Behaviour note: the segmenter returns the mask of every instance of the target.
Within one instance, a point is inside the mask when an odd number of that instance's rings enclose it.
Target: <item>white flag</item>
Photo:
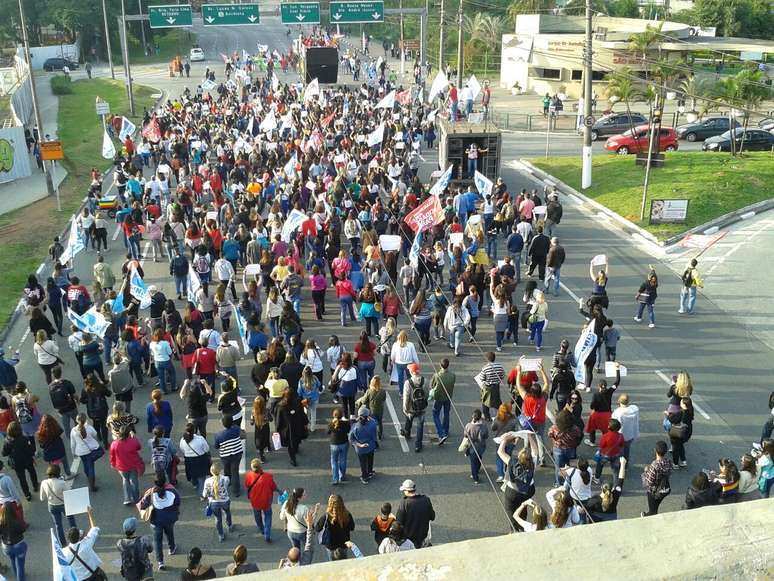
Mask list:
[[[313,96],[319,95],[320,92],[319,87],[319,83],[317,77],[308,84],[304,91],[303,101],[307,101]]]
[[[247,327],[246,322],[244,318],[240,313],[238,308],[234,309],[234,313],[243,349],[243,353],[246,354],[250,351],[247,335]]]
[[[116,151],[112,140],[105,129],[103,136],[102,155],[103,159],[112,159],[116,156]]]
[[[149,308],[151,303],[151,298],[143,279],[135,268],[132,268],[132,272],[130,278],[130,292],[131,296],[140,301],[139,308],[144,309]]]
[[[121,130],[119,136],[120,140],[123,141],[125,140],[127,136],[131,136],[136,132],[136,127],[130,120],[125,117],[122,117],[122,121]]]
[[[96,306],[93,306],[82,315],[79,315],[71,309],[67,309],[67,316],[70,321],[81,330],[86,332],[103,338],[107,330],[111,323],[107,320],[103,314],[97,311]]]
[[[59,539],[54,533],[54,529],[50,529],[51,539],[52,563],[52,581],[77,581],[78,578],[72,568],[69,559],[63,553]]]
[[[274,73],[272,77],[272,90],[276,93],[279,89],[280,82],[278,77],[276,73]]]
[[[393,109],[394,107],[396,92],[397,91],[393,90],[388,94],[374,107],[377,109],[382,108]]]
[[[285,165],[283,169],[285,174],[288,179],[295,176],[295,170],[297,159],[295,153]]]
[[[369,147],[373,147],[381,143],[383,139],[384,130],[385,128],[384,123],[381,123],[374,131],[369,134],[367,139],[367,143]]]
[[[189,302],[196,304],[196,294],[201,286],[201,282],[197,272],[194,269],[192,265],[188,270],[186,285],[187,289],[187,297]]]
[[[290,242],[293,233],[301,224],[306,218],[306,214],[303,212],[294,208],[290,213],[284,223],[281,233],[281,239],[286,243]]]
[[[438,109],[436,108],[428,114],[427,119],[428,123],[434,123]]]
[[[277,128],[278,125],[274,111],[275,110],[271,110],[261,123],[260,126],[260,130],[265,133],[269,132]]]
[[[210,91],[214,89],[216,87],[216,83],[215,82],[210,80],[206,80],[201,84],[201,88],[206,91]]]
[[[476,170],[474,176],[474,182],[476,187],[481,194],[485,197],[491,194],[494,185],[492,181],[488,179],[485,175]]]
[[[67,244],[59,260],[61,264],[66,265],[71,259],[85,248],[84,238],[78,225],[74,215],[71,220],[70,232]]]
[[[473,73],[467,83],[472,95],[472,99],[475,101],[476,97],[481,91],[482,87],[477,79]]]
[[[247,128],[247,133],[251,136],[253,135],[254,117],[251,113]]]
[[[246,50],[242,49],[242,59],[243,61],[247,61],[249,59],[249,55]]]
[[[438,180],[432,187],[430,191],[430,195],[440,196],[448,185],[452,177],[453,165],[450,165],[447,169],[441,176]]]
[[[446,76],[443,71],[439,71],[436,76],[432,84],[428,98],[428,103],[432,103],[436,96],[448,86],[449,82]]]

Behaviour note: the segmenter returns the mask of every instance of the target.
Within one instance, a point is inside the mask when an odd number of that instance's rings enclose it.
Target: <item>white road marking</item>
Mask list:
[[[409,447],[407,442],[405,438],[400,434],[401,428],[401,424],[399,420],[393,403],[389,392],[387,392],[386,402],[388,410],[390,415],[400,443],[402,451],[405,453],[409,453]]]
[[[560,287],[564,289],[572,298],[576,303],[580,302],[581,298],[577,295],[568,287],[560,280]]]
[[[711,416],[697,403],[698,396],[693,395],[691,398],[693,405],[694,409],[700,413],[706,420],[711,420]],[[665,374],[660,370],[655,370],[654,373],[660,378],[668,385],[672,385],[672,380]]]

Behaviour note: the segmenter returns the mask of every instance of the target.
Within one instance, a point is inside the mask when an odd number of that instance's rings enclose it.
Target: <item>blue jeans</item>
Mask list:
[[[332,475],[332,482],[339,482],[346,476],[348,448],[349,444],[346,442],[338,445],[332,444],[330,446],[330,459]]]
[[[353,298],[350,296],[344,296],[339,298],[340,306],[340,321],[342,326],[345,326],[347,322],[347,312],[351,321],[355,321],[355,315],[353,307]]]
[[[279,333],[279,317],[271,317],[269,323],[270,330],[273,338],[278,337]]]
[[[272,516],[272,510],[270,506],[268,510],[261,510],[253,509],[254,519],[259,532],[263,534],[264,537],[268,542],[271,538]]]
[[[602,455],[600,461],[596,463],[595,470],[595,477],[600,480],[605,463],[610,463],[613,474],[613,488],[618,484],[618,477],[620,466],[620,456],[610,457]]]
[[[87,477],[93,477],[95,474],[95,464],[92,458],[91,454],[86,454],[88,455],[80,456],[81,462],[83,467],[84,473]]]
[[[289,298],[295,312],[300,316],[301,312],[300,313],[301,305],[301,297],[300,295]]]
[[[398,390],[402,398],[404,384],[406,379],[406,373],[408,364],[395,363],[395,365],[397,372]]]
[[[106,336],[103,339],[103,352],[105,364],[110,365],[112,362],[111,357],[113,345],[117,342],[110,337]]]
[[[51,515],[58,537],[63,546],[66,544],[65,533],[63,526],[63,516],[65,516],[65,512],[64,505],[54,505],[48,504],[48,510]],[[67,516],[68,523],[70,527],[78,527],[74,516]]]
[[[650,324],[655,324],[655,320],[654,305],[651,303],[638,303],[638,309],[636,317],[637,319],[641,319],[644,311],[647,306],[649,319]]]
[[[679,310],[687,312],[689,314],[694,314],[697,292],[697,287],[693,286],[689,288],[682,286],[680,294],[680,305]]]
[[[375,359],[374,361],[364,362],[357,361],[358,378],[360,386],[360,389],[364,391],[368,389],[369,383],[374,374],[375,366]]]
[[[210,506],[216,519],[216,527],[219,537],[224,538],[223,521],[223,512],[225,512],[226,518],[226,525],[231,528],[232,524],[232,519],[230,507],[230,501],[211,501]]]
[[[415,449],[421,449],[422,447],[423,434],[425,418],[425,413],[418,414],[412,414],[406,417],[404,428],[406,439],[410,439],[410,435],[413,423],[416,419],[417,425],[417,430],[415,436]]]
[[[137,503],[139,499],[139,484],[137,471],[132,471],[124,472],[120,472],[123,483],[123,495],[124,503]]]
[[[468,159],[467,166],[468,164],[468,177],[472,179],[477,169],[477,159]]]
[[[454,123],[456,122],[458,113],[458,101],[452,101],[451,106],[451,122]]]
[[[553,456],[555,464],[555,486],[560,486],[564,484],[564,479],[560,474],[560,468],[567,466],[571,460],[575,457],[575,453],[574,449],[568,448],[553,448]]]
[[[448,437],[450,420],[449,416],[450,412],[451,403],[448,399],[444,401],[435,401],[433,404],[432,414],[437,433],[439,437]]]
[[[159,378],[159,383],[161,390],[165,393],[176,390],[176,372],[173,364],[171,360],[160,362],[155,363]],[[171,387],[168,391],[166,387],[168,379]]]
[[[158,563],[164,563],[163,548],[163,536],[166,535],[169,550],[172,551],[176,546],[174,536],[174,523],[166,525],[153,525],[154,539],[154,547],[156,559]]]
[[[628,463],[629,459],[630,451],[633,440],[628,440],[623,443],[625,444],[624,445],[622,455],[627,461]]]
[[[465,108],[465,112],[466,116],[469,116],[472,112],[473,105],[473,101],[471,100],[467,100],[464,102]]]
[[[306,539],[306,532],[298,533],[291,532],[287,532],[287,535],[291,543],[291,546],[303,551]]]
[[[529,340],[532,341],[534,340],[536,346],[541,348],[543,341],[543,329],[545,324],[545,320],[530,324],[530,329]]]
[[[456,326],[449,334],[449,346],[453,348],[456,355],[461,355],[461,346],[463,342],[465,330],[464,326]]]
[[[17,579],[19,581],[25,581],[25,562],[27,551],[27,543],[23,540],[15,545],[7,545],[3,544],[3,551],[10,561]]]
[[[557,268],[547,267],[547,271],[544,283],[544,285],[546,292],[550,292],[551,278],[553,278],[554,286],[554,295],[559,297],[560,281],[560,275],[561,267]]]
[[[179,296],[187,296],[187,277],[181,277],[175,276],[175,284],[176,294]]]
[[[497,239],[496,235],[491,235],[487,237],[487,253],[490,260],[497,260]]]
[[[511,255],[512,263],[514,267],[515,271],[515,280],[517,283],[520,282],[521,274],[521,252],[517,253]]]
[[[496,465],[496,471],[499,478],[504,478],[506,465],[500,458],[496,451],[495,453]],[[505,447],[505,451],[509,456],[514,448],[514,444],[510,444]]]

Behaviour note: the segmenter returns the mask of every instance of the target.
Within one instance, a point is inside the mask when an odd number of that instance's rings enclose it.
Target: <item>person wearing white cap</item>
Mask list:
[[[396,512],[396,521],[403,526],[405,538],[410,539],[416,548],[422,548],[430,539],[430,522],[435,520],[435,514],[430,497],[416,493],[416,485],[413,480],[405,479],[400,488],[404,497],[401,501]]]

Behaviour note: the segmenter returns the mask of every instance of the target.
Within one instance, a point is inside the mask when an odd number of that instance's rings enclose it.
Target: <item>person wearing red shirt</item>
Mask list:
[[[356,296],[356,294],[351,281],[342,274],[335,285],[336,295],[340,303],[340,321],[342,326],[346,328],[346,318],[348,313],[351,320],[355,322],[355,315],[353,307],[353,301]]]
[[[623,452],[624,444],[624,436],[620,433],[621,427],[621,423],[615,419],[610,419],[608,423],[608,431],[602,435],[599,446],[599,455],[594,455],[597,460],[595,470],[595,480],[598,481],[601,477],[604,465],[609,462],[613,472],[613,488],[619,484],[618,479],[620,468],[620,459]]]
[[[537,379],[537,373],[533,371],[522,373],[521,368],[518,364],[515,369],[516,374],[513,383],[516,389],[523,400],[521,412],[518,418],[521,428],[533,431],[534,435],[529,437],[532,457],[536,459],[541,466],[545,466],[545,447],[542,441],[545,429],[546,413],[550,383],[544,369],[540,366],[538,372],[542,381],[542,388]],[[525,387],[525,375],[535,378]],[[509,376],[510,384],[513,370]]]
[[[458,92],[456,87],[454,83],[450,83],[449,94],[451,121],[456,122],[457,121],[458,107]]]
[[[212,245],[213,254],[217,257],[219,257],[223,240],[223,237],[221,233],[218,228],[213,226],[208,229],[208,234],[209,234]]]
[[[257,458],[251,461],[251,471],[246,474],[244,483],[246,488],[248,497],[253,511],[254,517],[259,533],[262,533],[267,543],[271,543],[272,511],[273,494],[278,490],[278,488],[271,473],[263,471],[261,463]]]
[[[301,231],[304,237],[306,251],[310,253],[314,251],[314,242],[318,232],[317,223],[313,217],[312,213],[308,211],[307,217],[301,224]]]
[[[131,139],[131,137],[127,136],[124,141],[124,147],[125,147],[127,151],[127,155],[130,159],[133,156],[134,152],[134,145]]]
[[[222,192],[222,181],[220,176],[218,172],[214,171],[210,177],[209,181],[212,189],[216,194]]]
[[[194,364],[193,373],[200,376],[201,379],[207,381],[211,388],[215,389],[216,359],[216,352],[208,347],[208,338],[204,337],[199,342],[201,346],[194,352]]]
[[[368,389],[371,379],[374,375],[375,363],[376,345],[369,340],[369,336],[366,331],[362,331],[360,335],[360,339],[353,349],[357,361],[358,377],[360,387],[364,392]]]

